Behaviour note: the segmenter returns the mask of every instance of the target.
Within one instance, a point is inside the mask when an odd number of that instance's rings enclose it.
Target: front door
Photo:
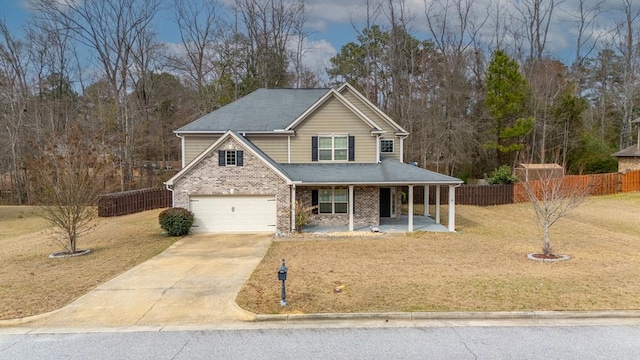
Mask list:
[[[380,188],[380,217],[390,217],[391,215],[391,188]]]

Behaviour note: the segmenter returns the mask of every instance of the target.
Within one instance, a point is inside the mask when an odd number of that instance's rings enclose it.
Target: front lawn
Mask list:
[[[177,239],[160,235],[161,230],[158,224],[158,215],[161,210],[154,210],[127,216],[97,219],[97,230],[78,239],[78,249],[93,249],[89,255],[67,259],[49,259],[48,254],[62,250],[48,234],[49,224],[33,214],[34,207],[0,206],[0,265],[0,319],[18,318],[42,313],[60,308],[101,284],[163,251]]]
[[[240,306],[255,313],[302,313],[402,311],[484,311],[640,309],[640,192],[591,198],[552,228],[551,244],[555,253],[571,255],[571,260],[557,263],[534,262],[526,258],[527,253],[539,251],[541,247],[541,235],[534,226],[532,213],[527,203],[489,207],[457,206],[457,233],[418,233],[405,236],[392,234],[376,236],[325,238],[288,238],[274,243],[238,296],[237,301]],[[289,268],[287,305],[284,309],[279,305],[280,285],[275,271],[284,257]]]

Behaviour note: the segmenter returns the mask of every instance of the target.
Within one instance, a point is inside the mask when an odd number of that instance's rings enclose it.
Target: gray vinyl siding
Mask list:
[[[288,141],[286,136],[269,137],[263,136],[250,136],[250,135],[246,137],[250,141],[255,145],[267,155],[276,162],[281,163],[288,163]]]
[[[363,102],[359,98],[346,88],[340,93],[347,99],[382,129],[387,132],[381,137],[384,139],[394,140],[394,153],[386,153],[382,156],[395,159],[400,161],[400,138],[395,136],[396,129],[393,127],[384,119]]]
[[[377,161],[376,150],[376,137],[371,135],[371,127],[338,100],[332,97],[317,109],[300,124],[297,125],[295,129],[296,135],[291,138],[291,163],[311,163],[311,138],[320,134],[325,134],[348,135],[355,136],[355,163],[374,163]]]
[[[185,167],[189,163],[216,141],[220,138],[220,135],[184,135],[185,149],[185,157],[184,161]]]

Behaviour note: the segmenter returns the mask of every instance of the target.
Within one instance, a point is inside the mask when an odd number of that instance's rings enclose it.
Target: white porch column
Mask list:
[[[292,232],[296,232],[296,188],[295,184],[293,184],[291,190],[291,225],[290,227]]]
[[[455,232],[455,190],[456,186],[454,185],[449,185],[449,189],[448,210],[448,230],[451,232]]]
[[[424,207],[424,211],[423,215],[425,216],[429,216],[430,215],[429,210],[429,185],[425,185],[424,188],[424,203],[423,201]]]
[[[440,186],[439,184],[436,188],[435,208],[435,222],[438,224],[440,224]]]
[[[408,231],[411,232],[413,231],[413,189],[414,185],[408,185]]]
[[[349,231],[354,231],[354,215],[353,217],[354,209],[354,187],[353,185],[349,185],[348,190],[349,188],[348,192],[349,200],[348,198],[349,210],[348,209],[349,216]]]

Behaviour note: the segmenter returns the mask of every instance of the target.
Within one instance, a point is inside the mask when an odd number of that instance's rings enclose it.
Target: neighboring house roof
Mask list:
[[[613,154],[612,155],[612,156],[617,157],[640,157],[640,147],[637,143],[633,145],[628,147]]]
[[[373,185],[392,184],[461,184],[462,180],[427,170],[411,165],[405,164],[393,159],[385,159],[380,163],[365,163],[313,164],[280,164],[281,168],[294,183],[301,183],[306,185],[319,184],[349,184],[354,185],[369,184]]]
[[[538,170],[549,169],[562,169],[564,168],[560,165],[555,163],[543,163],[545,164],[539,163],[523,163],[519,164],[519,167],[526,169]]]
[[[259,89],[231,103],[176,130],[177,133],[223,132],[230,130],[241,132],[264,131],[270,132],[279,129],[284,129],[293,122],[321,98],[327,94],[331,89]]]

